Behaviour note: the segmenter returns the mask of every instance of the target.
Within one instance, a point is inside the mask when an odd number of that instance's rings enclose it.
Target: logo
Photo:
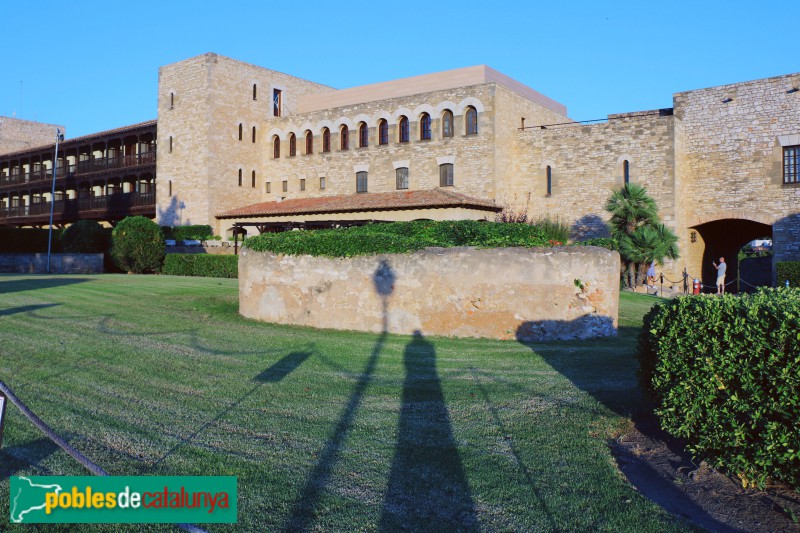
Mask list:
[[[10,478],[10,519],[12,523],[237,523],[237,477],[115,476],[106,477],[74,476],[15,476]]]

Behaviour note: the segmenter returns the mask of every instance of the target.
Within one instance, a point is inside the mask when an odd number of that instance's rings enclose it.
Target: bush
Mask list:
[[[61,235],[61,241],[64,252],[81,253],[103,253],[108,249],[110,240],[110,230],[102,227],[98,222],[90,220],[80,220],[65,229]]]
[[[162,226],[164,238],[178,241],[189,240],[207,240],[211,238],[214,233],[210,225],[188,225],[186,226],[177,226],[173,227],[167,226]]]
[[[619,245],[616,239],[607,237],[603,237],[599,238],[595,238],[587,239],[583,241],[575,242],[574,245],[587,246],[596,246],[605,248],[614,251],[619,251]]]
[[[544,216],[531,223],[533,226],[537,227],[543,231],[548,241],[553,241],[562,243],[566,243],[570,237],[571,228],[558,217],[552,218],[549,216]]]
[[[0,252],[5,253],[46,253],[48,247],[49,229],[0,227]],[[55,253],[63,251],[60,238],[63,230],[53,229],[52,236],[52,247],[51,251]]]
[[[265,234],[249,238],[243,246],[256,251],[269,251],[282,254],[345,257],[386,253],[407,253],[430,247],[475,246],[481,247],[534,246],[548,246],[547,238],[539,228],[525,224],[501,223],[470,221],[448,221],[444,222],[418,221],[372,224],[356,227],[327,230],[299,231]]]
[[[791,287],[800,287],[800,262],[777,262],[777,273],[776,282],[778,286],[784,285],[786,280],[788,280]]]
[[[112,231],[112,242],[111,255],[116,265],[124,271],[135,273],[152,272],[158,272],[164,259],[165,245],[162,229],[154,222],[146,217],[138,216],[124,218]]]
[[[225,278],[238,278],[238,256],[232,255],[183,254],[168,254],[165,258],[162,273],[166,275],[191,276]]]
[[[638,353],[643,384],[653,396],[662,428],[674,435],[688,440],[690,449],[695,456],[704,456],[717,467],[738,476],[745,486],[763,486],[770,479],[800,486],[800,368],[800,289],[762,289],[751,295],[683,297],[655,306],[645,317],[645,323],[639,341]]]

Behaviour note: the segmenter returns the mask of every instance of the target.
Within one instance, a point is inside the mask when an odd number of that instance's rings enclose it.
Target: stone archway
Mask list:
[[[741,248],[750,241],[764,237],[772,238],[772,225],[745,219],[726,218],[702,223],[691,227],[689,231],[697,233],[696,240],[703,246],[702,255],[696,253],[694,263],[689,272],[690,276],[700,276],[704,285],[713,286],[716,280],[716,270],[711,261],[717,261],[723,256],[728,264],[726,281],[730,282],[738,278],[740,271],[738,255]],[[738,292],[736,281],[728,285],[726,290],[730,292]],[[768,267],[771,273],[771,260]],[[757,278],[753,273],[753,282]]]

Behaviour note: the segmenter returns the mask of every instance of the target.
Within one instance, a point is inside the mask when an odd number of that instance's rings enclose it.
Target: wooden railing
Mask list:
[[[95,158],[57,168],[56,178],[70,177],[95,172],[154,164],[156,160],[156,150],[148,152],[104,158]],[[0,176],[0,186],[5,185],[46,181],[52,180],[52,169],[40,169],[24,173],[13,173],[9,175]]]
[[[60,200],[55,201],[53,208],[54,214],[73,213],[79,213],[83,211],[102,210],[113,212],[123,212],[135,207],[155,206],[155,192],[148,193],[123,193],[100,196],[93,196],[74,199]],[[50,214],[50,202],[44,201],[22,206],[14,206],[6,208],[0,207],[0,219]]]

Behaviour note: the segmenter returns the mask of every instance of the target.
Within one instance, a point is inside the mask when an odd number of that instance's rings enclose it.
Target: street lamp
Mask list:
[[[48,238],[47,265],[47,273],[51,274],[51,260],[52,238],[55,192],[55,187],[57,170],[58,156],[58,148],[59,142],[64,140],[64,136],[58,127],[57,129],[55,148],[55,154],[53,164],[52,181],[52,185],[50,201],[49,235]]]

